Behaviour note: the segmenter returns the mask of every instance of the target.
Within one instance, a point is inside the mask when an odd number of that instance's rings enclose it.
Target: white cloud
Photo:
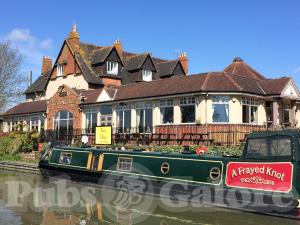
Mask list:
[[[293,70],[293,74],[296,74],[300,72],[300,66],[298,67]]]
[[[11,43],[13,47],[17,48],[24,57],[23,68],[24,72],[27,71],[32,70],[35,76],[35,77],[40,75],[42,58],[45,55],[50,56],[53,45],[53,41],[49,38],[45,39],[41,39],[31,33],[30,29],[20,28],[15,28],[3,36],[0,37],[0,40],[7,41]]]

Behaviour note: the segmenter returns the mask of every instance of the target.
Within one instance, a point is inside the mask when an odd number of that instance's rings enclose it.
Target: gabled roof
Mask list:
[[[232,74],[243,76],[259,80],[263,80],[267,78],[252,68],[241,59],[242,58],[236,57],[231,64],[224,69],[224,73],[225,72]]]
[[[76,53],[75,56],[75,58],[79,66],[86,81],[90,84],[99,85],[103,85],[102,79],[95,73],[87,63],[85,59],[81,56],[81,54]]]
[[[280,77],[282,78],[272,79],[268,79],[259,81],[260,84],[265,91],[266,91],[267,95],[280,95],[284,89],[291,79],[290,77]]]
[[[47,104],[45,100],[43,100],[39,101],[27,102],[19,104],[12,108],[11,108],[3,114],[1,115],[3,116],[7,116],[18,115],[34,113],[42,112],[46,112],[47,108]]]
[[[158,69],[159,73],[159,74],[161,77],[165,76],[172,75],[174,71],[177,64],[180,63],[179,60],[171,60],[173,61],[162,62],[157,64]]]
[[[147,58],[149,55],[150,57],[149,53],[146,53],[142,54],[138,54],[127,58],[126,70],[127,69],[129,71],[140,69],[143,64]]]
[[[92,64],[103,63],[109,55],[114,48],[114,46],[107,46],[109,47],[104,47],[100,49],[94,51],[93,57],[91,63]]]

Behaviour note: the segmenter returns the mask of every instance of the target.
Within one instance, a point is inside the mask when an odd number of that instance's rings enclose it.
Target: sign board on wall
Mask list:
[[[229,187],[243,188],[277,192],[288,192],[292,190],[292,185],[293,165],[289,162],[273,162],[268,163],[242,162],[229,162],[227,165],[225,184]]]
[[[111,145],[112,143],[112,126],[98,126],[96,127],[95,136],[95,144],[98,145]]]

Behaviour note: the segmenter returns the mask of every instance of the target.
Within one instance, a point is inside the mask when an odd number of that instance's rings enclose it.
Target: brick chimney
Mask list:
[[[186,74],[187,76],[188,74],[188,58],[186,52],[182,52],[184,53],[180,53],[179,58],[178,58],[181,63]]]
[[[52,61],[50,57],[48,56],[43,56],[42,63],[42,69],[41,74],[43,75],[47,75],[47,71],[48,73],[52,68]]]
[[[123,52],[123,48],[121,43],[120,40],[116,40],[114,43],[114,47],[115,47],[118,53],[122,60]]]
[[[70,33],[69,34],[68,38],[67,39],[74,51],[78,52],[79,50],[79,33],[77,32],[77,28],[76,24],[74,24]]]

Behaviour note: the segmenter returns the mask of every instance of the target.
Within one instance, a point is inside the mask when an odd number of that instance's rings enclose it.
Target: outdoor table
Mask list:
[[[171,138],[173,137],[176,137],[176,134],[170,133],[153,133],[152,136],[152,141],[158,141],[160,146],[161,144],[161,142],[165,141],[165,144],[170,144],[168,143],[172,140],[175,140],[175,138],[173,139]]]
[[[181,145],[183,142],[184,141],[189,141],[195,144],[199,145],[200,142],[205,142],[211,144],[213,141],[213,139],[209,139],[209,133],[184,133],[182,137],[183,138],[177,139],[177,143]]]

